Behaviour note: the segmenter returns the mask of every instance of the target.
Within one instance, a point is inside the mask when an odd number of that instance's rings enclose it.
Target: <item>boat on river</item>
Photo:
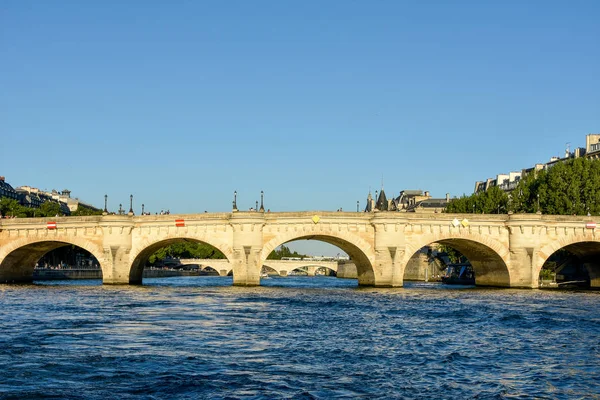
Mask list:
[[[475,275],[472,267],[470,263],[464,263],[462,264],[450,264],[447,266],[445,274],[441,277],[442,283],[448,284],[463,285],[475,285]]]

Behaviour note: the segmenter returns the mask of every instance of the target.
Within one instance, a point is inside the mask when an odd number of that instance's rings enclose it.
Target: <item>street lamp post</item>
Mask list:
[[[143,203],[142,206],[142,213],[140,214],[144,215],[144,209],[145,205]]]
[[[539,196],[539,192],[537,195],[537,213],[540,213]]]
[[[475,204],[473,204],[473,213],[475,213]]]
[[[233,211],[238,211],[237,204],[237,191],[234,191],[234,195],[233,206]]]
[[[134,213],[132,205],[133,196],[131,193],[130,198],[130,209],[128,214],[130,215],[134,215]]]
[[[258,200],[256,200],[255,205],[255,211],[258,211]]]
[[[107,197],[108,197],[106,193],[104,196],[105,203],[104,212],[103,210],[103,215],[107,215],[108,214],[107,207]]]
[[[122,215],[123,214],[122,203],[120,203],[119,206],[119,215]]]
[[[357,212],[359,212],[359,202],[357,199]]]

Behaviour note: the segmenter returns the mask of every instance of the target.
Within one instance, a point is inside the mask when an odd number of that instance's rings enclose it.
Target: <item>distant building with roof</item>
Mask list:
[[[367,202],[364,211],[369,212],[392,211],[399,212],[438,213],[443,212],[450,200],[449,194],[444,198],[431,198],[429,191],[415,190],[404,190],[400,192],[399,196],[388,200],[383,187],[380,192],[375,191],[375,199],[369,191],[367,198]]]
[[[18,200],[18,195],[16,190],[7,182],[6,181],[4,176],[0,176],[0,198],[9,198],[11,199]]]
[[[584,157],[592,159],[600,159],[600,134],[588,134],[586,137],[586,148],[581,147],[577,148],[572,151],[567,147],[563,158],[557,156],[551,157],[549,162],[536,164],[532,167],[523,169],[521,171],[511,172],[507,174],[499,174],[484,181],[477,181],[475,184],[474,193],[484,192],[495,186],[506,192],[510,192],[516,188],[520,180],[530,173],[548,169],[560,162],[566,161],[570,159]]]
[[[55,202],[59,204],[61,213],[65,215],[69,215],[73,212],[78,211],[79,205],[96,211],[101,211],[100,209],[89,204],[81,201],[77,198],[71,198],[71,190],[65,189],[61,192],[54,190],[50,192],[44,191],[34,187],[28,186],[20,186],[15,189],[6,181],[4,176],[0,176],[0,198],[5,197],[17,200],[22,206],[30,208],[40,208],[43,203],[48,202]]]

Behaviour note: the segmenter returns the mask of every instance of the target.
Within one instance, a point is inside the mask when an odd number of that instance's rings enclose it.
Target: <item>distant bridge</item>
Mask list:
[[[306,272],[308,276],[314,276],[318,269],[324,268],[336,272],[338,271],[338,261],[292,260],[266,260],[262,266],[281,276],[286,276],[291,272],[295,270],[300,270]],[[181,265],[198,265],[200,270],[212,269],[218,272],[222,276],[229,275],[233,270],[231,263],[226,259],[179,259]]]

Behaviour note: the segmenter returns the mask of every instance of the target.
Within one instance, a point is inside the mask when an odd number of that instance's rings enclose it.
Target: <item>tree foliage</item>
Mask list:
[[[30,214],[30,209],[27,208],[19,204],[17,200],[4,197],[0,199],[0,212],[2,216],[9,217],[26,217],[33,216],[33,213]]]
[[[60,207],[60,204],[56,202],[47,201],[43,203],[42,203],[40,207],[36,212],[36,216],[40,216],[49,217],[58,216],[62,215]]]
[[[52,201],[47,201],[41,204],[40,208],[31,208],[21,205],[17,200],[4,197],[0,199],[0,212],[2,216],[9,217],[17,217],[21,218],[30,217],[53,217],[57,215],[62,215],[59,203]]]
[[[554,164],[551,168],[527,174],[519,182],[516,188],[508,195],[497,187],[493,187],[485,192],[477,193],[451,201],[446,208],[446,212],[453,213],[504,213],[508,211],[519,213],[534,213],[539,211],[545,214],[562,215],[600,215],[600,160],[592,160],[585,158],[577,158]]]
[[[539,211],[545,214],[566,215],[585,215],[589,213],[593,215],[600,215],[600,160],[592,160],[585,158],[577,158],[556,164],[546,171],[540,171],[537,175],[531,174],[521,181],[514,192],[512,208],[513,212],[537,212],[539,203]]]
[[[305,255],[298,254],[297,251],[291,252],[291,251],[288,246],[282,245],[280,247],[271,252],[271,253],[267,258],[267,259],[274,260],[281,260],[283,257],[287,257],[302,258],[307,256]]]
[[[103,211],[101,210],[95,210],[86,206],[79,204],[77,210],[73,212],[71,212],[71,216],[85,216],[102,215]]]
[[[464,195],[460,198],[452,200],[448,205],[446,209],[446,213],[486,213],[490,214],[495,213],[507,213],[509,199],[507,194],[497,187],[493,187],[484,192],[476,193],[470,196]]]
[[[168,257],[179,258],[215,259],[222,259],[226,258],[222,252],[210,245],[199,242],[181,241],[164,247],[154,252],[148,259],[149,264],[153,264]]]
[[[446,253],[447,256],[451,263],[464,263],[468,261],[468,259],[459,251],[447,245],[443,244],[439,245],[439,252],[442,253]]]

